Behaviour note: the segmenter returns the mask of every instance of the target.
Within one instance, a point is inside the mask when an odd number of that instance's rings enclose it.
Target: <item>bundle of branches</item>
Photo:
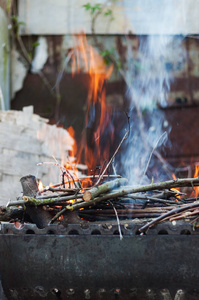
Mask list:
[[[39,228],[43,228],[48,224],[55,222],[60,222],[60,217],[67,223],[79,222],[82,218],[89,221],[104,220],[115,218],[116,213],[119,218],[153,218],[147,224],[140,228],[140,232],[145,232],[147,229],[161,221],[169,219],[173,220],[199,215],[199,202],[197,198],[187,199],[180,194],[175,188],[186,187],[194,188],[194,186],[199,186],[199,178],[190,178],[173,180],[135,187],[127,186],[128,182],[126,178],[108,178],[104,175],[102,179],[107,180],[100,185],[98,181],[88,189],[84,190],[75,186],[75,188],[67,188],[63,187],[63,182],[52,187],[48,187],[39,192],[35,176],[29,175],[21,178],[21,182],[23,190],[23,196],[16,201],[9,202],[6,207],[2,207],[0,211],[0,221],[9,221],[16,220],[35,223]],[[77,215],[81,216],[78,220]]]

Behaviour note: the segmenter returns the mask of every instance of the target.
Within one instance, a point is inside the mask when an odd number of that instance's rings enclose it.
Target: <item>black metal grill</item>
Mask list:
[[[187,222],[179,222],[175,225],[170,222],[160,224],[148,230],[147,234],[142,236],[137,234],[141,222],[122,222],[121,227],[123,239],[119,237],[117,224],[111,224],[69,225],[65,228],[58,225],[51,225],[39,230],[35,225],[29,224],[20,229],[15,228],[14,224],[2,223],[0,234],[0,271],[2,290],[2,299],[36,299],[109,299],[138,299],[142,300],[149,299],[178,300],[182,299],[199,300],[199,265],[198,261],[199,243],[198,231],[193,231],[192,226]]]

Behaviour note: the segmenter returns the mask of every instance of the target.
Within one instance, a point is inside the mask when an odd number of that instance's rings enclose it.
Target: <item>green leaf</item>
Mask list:
[[[105,50],[100,53],[102,57],[109,56],[113,55],[114,51],[114,48],[113,48],[109,50],[107,49]]]
[[[18,23],[18,17],[14,15],[11,17],[12,21],[13,21],[17,23]]]
[[[101,4],[98,3],[92,6],[90,3],[88,3],[82,6],[88,11],[90,11],[91,15],[92,15],[97,11],[101,11],[102,7],[101,9]]]
[[[95,6],[91,7],[91,12],[93,15],[96,11],[100,11],[101,9],[101,4],[96,4]]]
[[[82,6],[87,10],[87,11],[91,9],[93,7],[89,4],[91,3],[88,3]]]
[[[32,45],[33,48],[35,48],[41,44],[38,42],[34,42]]]

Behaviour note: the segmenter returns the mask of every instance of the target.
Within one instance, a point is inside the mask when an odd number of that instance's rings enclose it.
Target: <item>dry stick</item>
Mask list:
[[[112,202],[110,200],[109,202],[112,206],[115,213],[116,219],[117,219],[118,229],[120,237],[120,241],[121,240],[123,239],[123,235],[122,235],[120,223],[117,211]]]
[[[67,210],[66,206],[65,208],[64,208],[60,211],[52,218],[48,224],[52,224],[55,220]]]
[[[97,186],[103,177],[106,171],[112,162],[114,158],[119,150],[124,140],[126,139],[129,132],[129,129],[125,134],[120,143],[115,152],[110,160],[102,173],[99,178],[95,185],[96,186]]]
[[[41,199],[41,200],[45,199],[49,199],[50,197],[50,199],[60,197],[70,196],[74,196],[78,193],[72,192],[74,193],[65,193],[57,194],[42,196],[37,196],[36,199]]]
[[[157,198],[155,197],[141,196],[137,195],[139,196],[128,195],[128,197],[136,200],[137,199],[146,200],[150,200],[152,201],[161,203],[166,204],[177,204],[176,201],[169,200]]]
[[[110,182],[108,182],[97,187],[93,187],[91,190],[87,191],[83,194],[83,199],[86,201],[93,199],[93,197],[95,197],[100,194],[111,190],[112,188],[117,187],[128,183],[127,179],[121,178]],[[68,209],[68,207],[66,207],[63,209],[55,215],[49,223],[49,224],[53,223],[56,219]],[[117,219],[120,236],[120,240],[121,239],[123,238],[119,224],[119,220],[116,209],[115,208],[111,202],[112,201],[109,201],[112,205]]]
[[[90,201],[90,200],[95,198],[101,194],[106,193],[117,187],[123,186],[127,184],[128,183],[127,179],[123,178],[120,178],[115,180],[107,182],[101,185],[92,187],[91,189],[84,192],[83,197],[84,201]]]
[[[84,177],[81,178],[81,177],[78,179],[82,181],[88,179],[93,179],[101,177],[101,175],[98,175],[94,174],[96,175],[91,175]],[[116,175],[118,174],[114,175],[115,174],[109,175],[105,175],[104,173],[103,178],[120,178],[123,176],[120,175]]]
[[[123,217],[128,218],[130,216],[131,220],[133,218],[155,218],[161,215],[161,213],[146,213],[142,212],[144,213],[134,213],[130,214],[130,215],[126,213],[122,214],[119,214],[119,217]],[[80,216],[84,218],[84,217],[89,218],[89,217],[93,217],[97,220],[102,219],[104,219],[106,222],[109,217],[115,217],[115,215],[113,212],[111,215],[111,212],[108,216],[99,214],[100,215],[95,215],[84,213],[84,211],[81,211]]]
[[[192,208],[199,207],[199,202],[197,202],[187,205],[183,205],[183,207],[177,208],[174,209],[169,212],[164,214],[152,221],[146,224],[139,229],[139,230],[141,233],[146,231],[149,228],[155,225],[159,222],[166,218],[168,218],[168,217],[179,213],[189,209]]]
[[[31,197],[23,197],[23,200],[14,201],[10,202],[8,202],[7,207],[13,206],[17,206],[22,205],[20,206],[27,205],[37,206],[44,205],[48,205],[59,202],[63,201],[67,201],[72,200],[79,198],[79,199],[83,197],[83,194],[75,194],[77,195],[73,195],[62,197],[53,198],[43,199],[44,200]]]
[[[158,213],[160,214],[165,213],[172,210],[174,208],[170,206],[171,207],[162,207],[156,208],[158,207],[151,208],[153,207],[143,209],[137,208],[131,208],[125,209],[127,208],[121,209],[117,209],[118,214],[121,213],[129,215],[133,213],[133,214],[148,213]],[[107,208],[109,209],[98,210],[94,209],[82,210],[79,212],[87,214],[104,215],[109,215],[112,210],[111,208]]]
[[[52,189],[58,187],[59,187],[63,185],[63,183],[58,183],[54,184],[50,186],[45,187],[42,191],[39,192],[41,193],[51,190],[52,187]],[[93,179],[101,177],[98,175],[90,175],[88,176],[76,179],[76,181],[83,181],[89,179]],[[121,178],[121,175],[103,175],[103,178]],[[76,189],[69,189],[69,191],[76,191]],[[66,184],[69,182],[67,181],[63,182]],[[72,183],[72,180],[71,181]]]
[[[49,186],[48,191],[53,192],[62,192],[75,193],[79,191],[81,189],[75,189],[61,188],[56,188],[50,187]]]
[[[47,166],[47,164],[51,165],[58,166],[60,170],[63,173],[61,174],[65,174],[67,177],[68,178],[70,177],[75,187],[78,189],[78,187],[72,175],[65,167],[58,163],[58,161],[54,157],[53,155],[53,160],[54,158],[55,162],[42,162],[37,164],[37,166],[38,166],[46,164]]]
[[[192,182],[195,185],[199,185],[199,178],[189,178],[185,179],[181,179],[173,180],[157,183],[153,183],[148,185],[136,187],[134,189],[134,187],[126,189],[113,193],[107,194],[89,201],[85,202],[78,203],[67,207],[69,210],[77,210],[80,208],[96,205],[96,204],[106,200],[108,200],[124,196],[129,194],[141,192],[145,192],[153,190],[160,190],[172,188],[187,186],[192,186]]]
[[[190,220],[190,224],[194,224],[196,221],[197,223],[197,221],[199,218],[199,216],[196,217],[196,218],[191,221]]]
[[[171,218],[170,219],[171,222],[177,220],[184,218],[186,218],[194,215],[199,214],[199,209],[195,209],[194,211],[188,211],[183,214],[179,213],[178,215]]]

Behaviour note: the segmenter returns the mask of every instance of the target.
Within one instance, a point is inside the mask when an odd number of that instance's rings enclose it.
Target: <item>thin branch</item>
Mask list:
[[[141,233],[144,232],[151,227],[155,225],[159,222],[173,215],[175,215],[179,213],[187,210],[193,208],[197,208],[199,207],[199,203],[198,201],[191,204],[187,204],[182,206],[178,208],[176,208],[170,211],[169,212],[162,215],[141,227],[139,230]]]
[[[84,207],[92,206],[104,201],[116,198],[125,196],[126,195],[135,193],[144,192],[155,190],[162,190],[172,188],[189,186],[191,187],[193,182],[194,187],[199,185],[199,178],[188,178],[186,179],[181,179],[166,181],[165,182],[153,183],[148,185],[135,187],[124,189],[121,190],[116,192],[107,194],[103,196],[92,199],[92,200],[71,205],[71,206],[67,208],[70,210],[77,210]]]
[[[55,221],[58,220],[56,219],[60,217],[58,216],[60,216],[68,209],[66,207],[64,208],[60,211],[53,217],[49,223],[50,224],[51,224]]]
[[[37,166],[48,164],[56,166],[58,166],[61,172],[68,177],[70,177],[75,187],[78,189],[78,187],[75,181],[75,180],[72,175],[70,171],[60,164],[58,162],[54,157],[53,155],[53,157],[55,161],[56,162],[42,162],[37,164]],[[77,181],[79,181],[78,178]],[[63,184],[64,183],[60,184],[63,185]]]
[[[60,196],[55,198],[39,199],[31,197],[23,197],[23,200],[14,201],[10,202],[8,202],[7,207],[13,206],[17,206],[22,205],[20,206],[26,205],[39,206],[46,205],[50,205],[58,202],[65,201],[73,200],[77,199],[81,199],[83,196],[83,194],[75,194],[77,195],[73,195],[62,197]]]
[[[127,137],[127,136],[129,132],[130,131],[127,131],[121,141],[113,155],[111,159],[110,160],[102,173],[99,178],[95,185],[96,186],[97,186],[103,177],[106,171],[112,162],[119,150],[122,144]]]
[[[167,136],[167,132],[165,131],[159,138],[156,142],[154,147],[153,148],[149,157],[149,159],[146,166],[143,176],[144,177],[145,176],[149,166],[152,156],[159,143],[160,140],[165,136]]]
[[[177,204],[177,202],[175,201],[163,199],[158,198],[154,197],[142,196],[138,195],[132,196],[134,195],[128,195],[128,198],[131,198],[136,200],[138,199],[145,200],[149,200],[151,201],[160,203],[168,205],[171,204]]]
[[[47,199],[52,198],[50,199],[55,198],[69,196],[74,196],[75,198],[75,194],[76,195],[78,191],[70,193],[68,192],[65,193],[63,192],[59,194],[56,194],[43,196],[41,195],[42,196],[37,196],[36,199],[42,199],[40,200],[45,199]]]
[[[121,239],[122,241],[123,237],[122,233],[119,219],[117,211],[115,207],[111,201],[109,199],[109,202],[112,206],[116,216],[118,228],[119,233],[120,237],[120,241]]]

